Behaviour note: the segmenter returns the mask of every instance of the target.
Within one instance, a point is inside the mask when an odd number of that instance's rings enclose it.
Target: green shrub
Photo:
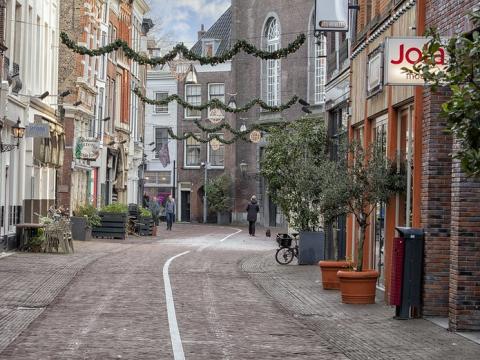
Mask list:
[[[98,214],[98,211],[94,206],[90,205],[84,205],[86,206],[82,206],[78,207],[76,211],[74,212],[75,216],[82,217],[86,217],[87,219],[87,223],[89,227],[98,226],[100,225],[101,221],[101,220]]]
[[[113,203],[106,206],[101,209],[102,212],[111,213],[124,214],[128,213],[128,206],[125,204],[117,203]]]
[[[145,217],[152,217],[152,212],[150,210],[143,207],[141,207],[139,208],[140,212],[140,216]]]
[[[206,187],[207,198],[207,202],[209,210],[215,212],[226,212],[230,211],[232,206],[231,189],[231,180],[230,175],[224,174],[220,176],[210,180]]]

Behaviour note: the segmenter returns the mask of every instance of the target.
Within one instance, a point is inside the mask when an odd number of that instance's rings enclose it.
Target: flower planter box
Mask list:
[[[321,270],[322,282],[323,288],[327,290],[336,290],[340,289],[340,281],[336,273],[340,270],[345,270],[349,267],[349,263],[346,261],[320,261],[318,264]]]
[[[143,217],[139,216],[137,220],[138,225],[137,226],[136,231],[139,235],[144,236],[152,236],[153,234],[154,223],[152,217]]]
[[[108,238],[125,239],[126,235],[127,215],[128,214],[110,213],[100,212],[99,215],[101,219],[101,223],[100,226],[95,226],[92,230],[92,236],[98,238]]]
[[[353,271],[344,271],[340,270],[337,274],[340,281],[340,287],[342,299],[342,302],[348,304],[375,304],[376,286],[377,279],[379,275],[378,271],[372,270],[368,270],[359,272]]]
[[[300,232],[299,248],[298,263],[300,265],[313,265],[318,264],[319,260],[324,260],[324,249],[325,237],[323,231],[315,232]]]
[[[72,216],[70,219],[71,223],[72,239],[75,240],[86,241],[91,240],[92,236],[92,228],[88,226],[88,222],[86,218],[84,217],[80,217]]]

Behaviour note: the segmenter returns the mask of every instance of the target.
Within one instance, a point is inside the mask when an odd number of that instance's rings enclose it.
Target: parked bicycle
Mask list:
[[[280,248],[277,249],[275,257],[277,262],[282,265],[287,265],[292,261],[295,256],[298,260],[298,233],[292,233],[291,236],[288,234],[277,234],[276,240]],[[296,245],[292,246],[292,241],[294,241]]]

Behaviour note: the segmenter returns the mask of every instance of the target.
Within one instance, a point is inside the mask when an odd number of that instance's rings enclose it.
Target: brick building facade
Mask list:
[[[309,101],[312,112],[323,112],[324,100],[325,68],[324,59],[317,57],[325,51],[317,47],[313,33],[313,11],[314,5],[313,1],[303,0],[288,3],[271,0],[259,1],[249,0],[232,0],[232,14],[233,20],[232,43],[240,39],[245,39],[260,48],[272,50],[285,47],[301,33],[308,33],[308,42],[295,53],[282,60],[262,61],[244,53],[237,55],[232,62],[232,70],[237,104],[242,105],[254,98],[260,98],[272,105],[278,105],[287,102],[294,94]],[[269,198],[264,181],[259,177],[260,163],[266,142],[263,138],[259,144],[239,142],[235,147],[237,162],[235,179],[239,179],[235,196],[237,200],[235,212],[239,214],[237,220],[244,221],[246,204],[252,195],[256,193],[260,206],[259,222],[267,226],[284,225],[283,217]],[[247,126],[251,124],[273,121],[294,121],[303,115],[300,106],[295,106],[281,113],[269,113],[256,106],[245,114],[237,115],[237,123],[239,127],[244,121]],[[238,164],[243,161],[249,166],[246,175],[242,175]]]
[[[395,196],[386,204],[375,204],[376,208],[369,221],[364,257],[364,266],[380,271],[379,286],[385,289],[385,298],[389,299],[392,249],[396,226],[409,226],[425,229],[423,300],[423,316],[449,317],[449,325],[451,330],[478,330],[480,326],[480,309],[478,283],[480,276],[478,260],[480,254],[478,212],[478,202],[480,198],[480,182],[466,178],[451,155],[455,147],[455,140],[445,132],[446,120],[439,117],[441,106],[448,98],[448,92],[442,89],[434,93],[426,86],[393,86],[384,84],[382,71],[380,84],[373,86],[369,79],[375,69],[372,59],[379,53],[383,56],[385,37],[407,37],[422,34],[427,27],[437,27],[443,36],[450,36],[459,32],[472,30],[465,14],[476,5],[477,1],[465,1],[460,4],[452,1],[437,2],[421,0],[413,1],[371,1],[361,0],[352,46],[351,85],[351,97],[352,109],[349,131],[350,138],[360,140],[365,146],[380,141],[385,143],[387,156],[406,162],[407,175],[413,185],[404,194]],[[351,215],[347,222],[347,255],[354,256],[358,235],[357,227]]]
[[[205,176],[205,166],[207,166],[207,178],[212,179],[224,173],[230,174],[233,182],[232,189],[236,187],[235,171],[236,165],[235,147],[239,144],[220,144],[218,149],[213,149],[210,143],[203,144],[190,137],[189,139],[178,142],[178,199],[177,203],[179,218],[182,221],[203,222],[203,203]],[[234,92],[231,69],[231,61],[214,66],[196,64],[195,68],[198,80],[196,84],[190,84],[183,82],[179,82],[178,95],[190,103],[199,105],[204,104],[215,98],[227,103]],[[199,41],[193,46],[192,50],[199,55],[213,55],[220,56],[229,49],[232,23],[232,13],[230,7],[212,26],[208,31],[199,31]],[[193,132],[204,139],[207,134],[202,134],[193,122],[195,120],[201,121],[204,126],[210,127],[215,125],[209,120],[210,114],[208,109],[201,112],[189,110],[179,106],[177,111],[178,121],[178,134]],[[237,128],[235,117],[231,114],[225,113],[222,119],[215,119],[215,123],[222,121],[228,122],[232,127]],[[226,132],[217,134],[228,140],[232,136]],[[208,214],[209,221],[214,221],[216,214]]]

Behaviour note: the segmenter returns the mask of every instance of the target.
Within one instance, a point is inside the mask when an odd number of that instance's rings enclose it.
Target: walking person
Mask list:
[[[165,206],[165,210],[167,223],[167,230],[172,230],[172,225],[174,221],[175,215],[175,202],[172,197],[173,196],[169,195],[166,202]]]
[[[255,236],[255,224],[257,220],[257,215],[259,211],[259,208],[256,197],[254,194],[251,198],[250,203],[248,204],[246,209],[247,213],[247,219],[249,223],[249,235],[251,236]]]

